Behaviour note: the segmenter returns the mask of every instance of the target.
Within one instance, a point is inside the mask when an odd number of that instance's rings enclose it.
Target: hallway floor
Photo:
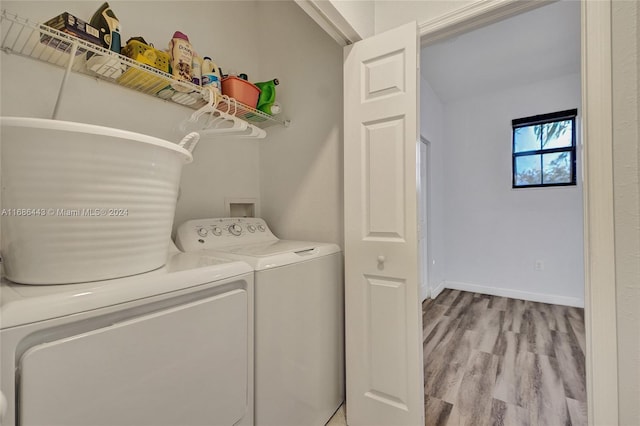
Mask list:
[[[586,425],[585,342],[583,309],[498,297],[446,289],[435,300],[427,299],[423,304],[425,399],[425,410],[426,425],[549,425]]]

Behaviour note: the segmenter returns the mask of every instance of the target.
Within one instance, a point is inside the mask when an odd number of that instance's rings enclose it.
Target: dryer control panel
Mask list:
[[[272,233],[264,220],[260,218],[212,218],[208,219],[198,219],[187,221],[178,227],[176,235],[176,244],[180,250],[187,252],[204,249],[216,249],[238,245],[278,241],[277,237]]]

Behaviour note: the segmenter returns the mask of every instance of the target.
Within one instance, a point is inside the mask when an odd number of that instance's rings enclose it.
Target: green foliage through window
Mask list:
[[[512,184],[514,188],[527,187],[576,185],[576,143],[575,118],[577,114],[577,109],[512,120],[513,132],[513,143]]]

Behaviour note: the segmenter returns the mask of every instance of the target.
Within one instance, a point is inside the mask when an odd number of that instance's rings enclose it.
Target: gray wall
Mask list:
[[[260,49],[269,55],[264,57],[261,67],[267,78],[279,77],[280,81],[278,100],[282,103],[284,113],[293,122],[289,128],[274,128],[260,145],[260,188],[262,203],[262,215],[279,238],[329,242],[342,245],[343,231],[342,125],[343,121],[342,48],[301,9],[291,2],[260,2],[260,25],[264,30]]]
[[[523,299],[574,306],[584,306],[583,217],[582,183],[579,178],[576,186],[512,189],[511,179],[512,159],[512,119],[581,107],[580,74],[569,75],[501,90],[488,94],[462,99],[445,104],[444,204],[445,260],[445,286]],[[577,136],[577,175],[581,174],[580,132]],[[542,271],[533,268],[537,261],[543,262]]]
[[[251,81],[263,81],[277,77],[281,80],[277,97],[293,124],[291,128],[273,127],[267,129],[268,137],[262,140],[232,139],[227,137],[203,138],[194,152],[194,163],[184,166],[175,224],[194,218],[226,216],[225,200],[229,198],[252,198],[257,201],[263,214],[279,236],[294,239],[320,240],[342,244],[342,49],[291,0],[287,1],[155,1],[112,2],[111,6],[121,22],[123,43],[130,37],[141,35],[158,48],[165,49],[175,29],[186,33],[199,55],[209,55],[227,72],[247,73]],[[121,87],[78,75],[71,75],[60,110],[59,119],[117,127],[175,141],[182,136],[177,125],[192,113],[191,109],[152,98]],[[64,70],[28,59],[2,53],[1,69],[1,106],[3,115],[50,118]],[[2,1],[2,8],[41,23],[65,10],[87,21],[102,1]]]

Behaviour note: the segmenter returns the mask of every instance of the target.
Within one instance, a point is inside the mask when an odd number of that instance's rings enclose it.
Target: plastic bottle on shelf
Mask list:
[[[192,74],[192,67],[194,54],[193,49],[187,36],[180,31],[176,31],[169,45],[169,49],[171,57],[172,72],[175,79],[191,82]]]
[[[192,80],[191,78],[192,83],[198,86],[202,86],[202,58],[201,58],[196,54],[194,54],[192,64]]]
[[[205,56],[202,65],[202,87],[213,85],[219,92],[221,89],[221,83],[222,77],[220,74],[219,67],[214,63],[210,57]]]
[[[271,115],[279,113],[279,108],[277,112],[273,111],[272,113],[272,106],[274,105],[276,97],[276,93],[275,86],[279,85],[279,80],[277,78],[269,81],[255,83],[256,86],[261,90],[256,109]]]

